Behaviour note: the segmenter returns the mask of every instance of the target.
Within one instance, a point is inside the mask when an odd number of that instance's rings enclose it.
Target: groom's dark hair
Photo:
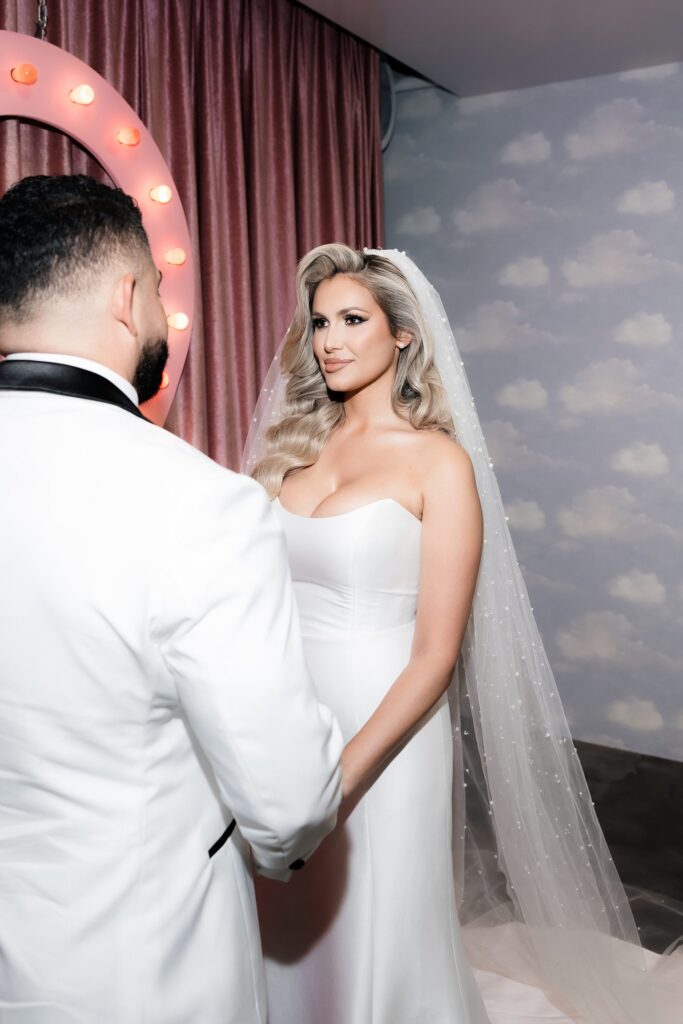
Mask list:
[[[31,319],[37,306],[53,297],[67,295],[87,288],[93,277],[115,258],[130,258],[133,266],[142,264],[151,254],[140,211],[134,200],[120,189],[110,187],[84,175],[42,176],[25,177],[11,187],[0,200],[0,325],[7,322],[22,323]]]

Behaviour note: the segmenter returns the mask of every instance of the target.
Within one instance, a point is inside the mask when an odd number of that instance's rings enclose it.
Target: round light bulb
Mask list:
[[[137,146],[141,140],[141,133],[136,127],[127,127],[118,130],[116,134],[116,139],[121,145],[130,146]],[[165,200],[156,200],[160,202]]]
[[[149,195],[152,200],[163,205],[169,203],[172,197],[172,192],[169,186],[161,184],[154,187],[149,191]]]
[[[170,380],[169,374],[165,371],[163,371],[162,376],[161,384],[160,385],[159,390],[165,390],[169,386]]]
[[[31,64],[26,63],[17,66],[11,69],[11,76],[14,81],[20,84],[31,85],[35,84],[38,78],[38,73],[36,68]]]
[[[169,250],[165,254],[165,261],[169,264],[177,266],[182,266],[186,261],[186,252],[181,248],[174,248]]]
[[[184,312],[178,312],[168,315],[167,320],[169,326],[177,330],[186,330],[189,325],[189,317]]]
[[[75,104],[87,106],[93,103],[95,96],[93,88],[89,85],[85,84],[81,84],[70,91],[69,96],[70,100]]]

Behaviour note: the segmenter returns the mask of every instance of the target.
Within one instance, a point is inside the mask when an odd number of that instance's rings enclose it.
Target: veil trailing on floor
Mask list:
[[[463,365],[443,306],[437,292],[406,254],[395,250],[365,250],[366,255],[387,259],[402,272],[415,295],[422,314],[424,336],[446,392],[458,440],[472,460],[484,517],[484,547],[473,606],[450,692],[454,737],[453,857],[460,919],[471,964],[544,990],[567,1015],[586,1024],[674,1024],[667,1006],[676,1004],[672,978],[648,969],[657,958],[643,951],[629,904],[601,831],[530,603],[507,523],[503,503]],[[267,429],[279,419],[287,384],[277,353],[262,389],[247,440],[242,468],[248,474],[267,452]]]

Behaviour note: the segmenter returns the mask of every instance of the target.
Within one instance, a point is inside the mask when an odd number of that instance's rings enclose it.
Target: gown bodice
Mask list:
[[[371,502],[348,512],[330,516],[310,518],[289,512],[276,498],[273,505],[285,533],[299,612],[304,632],[353,631],[379,631],[405,625],[415,620],[419,581],[421,522],[393,498],[386,498]]]

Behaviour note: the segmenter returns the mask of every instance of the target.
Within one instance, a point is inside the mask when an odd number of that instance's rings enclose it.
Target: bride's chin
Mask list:
[[[337,394],[342,394],[349,390],[348,385],[343,386],[341,382],[336,380],[337,374],[322,374],[328,390]]]

